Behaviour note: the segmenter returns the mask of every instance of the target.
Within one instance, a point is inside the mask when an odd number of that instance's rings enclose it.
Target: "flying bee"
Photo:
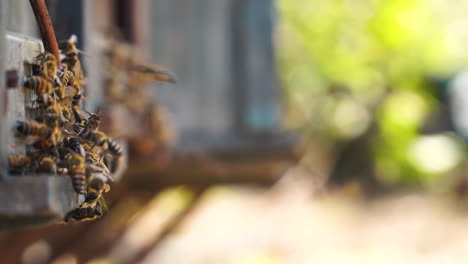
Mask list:
[[[42,157],[39,163],[38,170],[40,172],[47,173],[51,173],[56,174],[57,172],[57,166],[55,161],[52,157],[48,156],[43,156],[45,157]]]
[[[85,221],[97,219],[103,216],[104,214],[106,209],[105,202],[101,199],[92,204],[84,203],[86,204],[81,205],[68,213],[67,214],[64,219],[64,222],[68,222],[72,219],[76,221]]]
[[[22,137],[29,136],[36,136],[40,138],[45,139],[49,138],[52,132],[50,128],[46,125],[42,123],[38,122],[34,120],[29,120],[25,122],[21,121],[17,121],[17,124],[15,128],[17,135]]]
[[[25,171],[26,170],[31,168],[32,162],[31,158],[25,155],[17,155],[15,156],[9,156],[8,159],[9,168],[11,172],[16,173],[20,173]]]
[[[65,158],[67,162],[68,166],[69,173],[72,179],[72,183],[75,191],[80,194],[84,194],[85,192],[86,177],[85,172],[86,172],[85,167],[85,163],[84,159],[80,154],[76,153],[68,153]]]

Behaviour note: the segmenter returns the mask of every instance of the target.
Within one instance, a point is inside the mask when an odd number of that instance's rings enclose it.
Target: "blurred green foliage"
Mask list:
[[[468,61],[468,53],[465,48],[468,38],[468,1],[420,0],[279,0],[278,5],[281,13],[278,34],[280,75],[288,97],[289,110],[288,125],[304,128],[311,135],[334,142],[340,142],[361,136],[371,127],[377,127],[378,132],[372,135],[373,152],[375,157],[376,173],[383,180],[392,183],[430,183],[456,165],[436,169],[421,163],[426,159],[415,157],[427,150],[426,155],[431,155],[431,145],[438,147],[441,153],[458,151],[457,140],[453,135],[445,135],[442,141],[421,141],[420,128],[439,103],[433,90],[426,81],[427,76],[448,76],[465,67]]]

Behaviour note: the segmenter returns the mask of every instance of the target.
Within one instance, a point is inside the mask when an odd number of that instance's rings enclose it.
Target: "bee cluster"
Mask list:
[[[61,55],[61,63],[60,67],[56,59],[51,53],[45,52],[38,55],[32,62],[33,69],[32,76],[26,78],[24,83],[25,91],[25,101],[29,102],[26,108],[26,121],[18,121],[13,128],[17,142],[25,145],[25,154],[9,156],[9,171],[12,175],[35,174],[43,173],[52,174],[68,174],[71,178],[72,185],[76,193],[84,195],[85,199],[81,205],[67,214],[63,221],[67,222],[71,219],[81,221],[94,219],[103,215],[103,193],[110,189],[109,184],[112,179],[112,174],[121,166],[123,157],[122,148],[116,141],[98,129],[102,120],[98,114],[84,111],[81,107],[83,103],[83,87],[85,79],[82,73],[75,41],[71,39],[58,42]]]

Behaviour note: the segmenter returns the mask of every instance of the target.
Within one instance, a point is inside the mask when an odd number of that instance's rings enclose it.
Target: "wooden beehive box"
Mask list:
[[[78,195],[74,192],[69,175],[8,175],[6,168],[6,160],[8,155],[24,154],[24,146],[17,144],[11,129],[17,120],[25,120],[30,117],[27,109],[30,102],[31,96],[22,86],[24,76],[31,75],[31,65],[27,62],[44,50],[39,40],[11,33],[6,34],[6,40],[0,48],[5,55],[3,61],[5,70],[16,73],[17,81],[10,81],[8,87],[3,80],[0,92],[5,96],[0,119],[3,145],[2,152],[2,180],[0,184],[0,229],[8,229],[49,223],[62,219],[67,212],[76,207],[84,200],[83,195]]]

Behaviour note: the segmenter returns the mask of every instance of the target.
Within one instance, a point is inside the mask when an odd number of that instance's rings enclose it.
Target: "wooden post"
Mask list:
[[[44,0],[29,0],[34,13],[38,25],[45,50],[51,53],[56,57],[58,65],[60,65],[60,59],[58,47],[53,26],[50,19]]]
[[[5,180],[7,176],[7,162],[6,133],[6,127],[7,125],[5,113],[5,100],[6,82],[5,78],[6,44],[6,18],[7,0],[0,0],[0,179]]]

